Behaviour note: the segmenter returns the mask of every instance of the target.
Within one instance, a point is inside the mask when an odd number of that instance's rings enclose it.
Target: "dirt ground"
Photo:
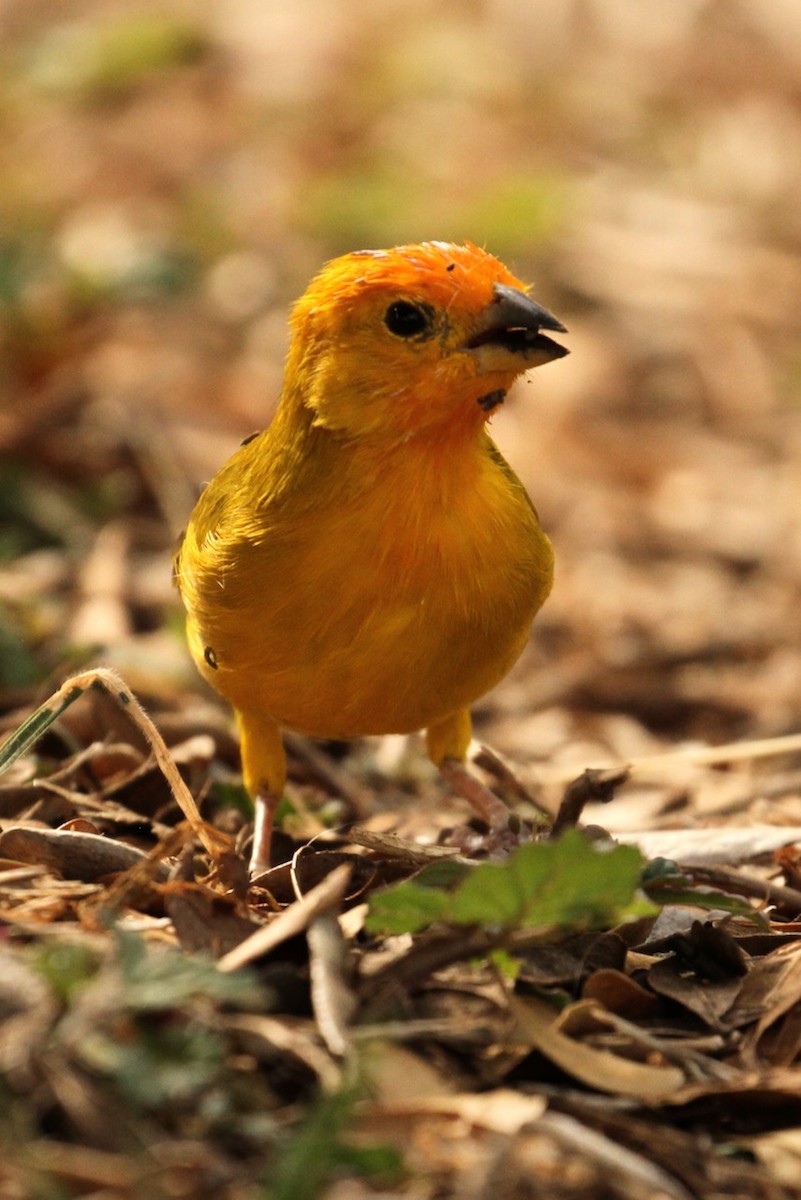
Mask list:
[[[75,672],[112,667],[156,722],[179,773],[170,782],[126,708],[95,689],[63,712],[0,778],[0,1196],[15,1199],[225,1196],[229,1200],[749,1197],[801,1196],[801,306],[801,8],[790,0],[560,0],[456,2],[113,0],[1,0],[0,42],[0,733],[11,734]],[[491,431],[529,490],[556,550],[556,583],[519,665],[475,710],[477,738],[503,757],[529,795],[522,797],[496,761],[477,765],[529,823],[558,811],[566,788],[589,767],[610,772],[586,792],[582,821],[683,870],[648,892],[660,915],[629,898],[596,917],[506,926],[503,937],[451,915],[429,928],[378,929],[364,913],[371,896],[439,860],[437,840],[469,819],[412,740],[384,738],[347,746],[289,741],[291,775],[278,851],[292,863],[249,890],[239,854],[248,818],[231,715],[200,681],[186,650],[169,557],[200,488],[245,435],[268,424],[280,390],[288,308],[324,260],[347,250],[429,239],[475,241],[501,257],[567,325],[570,356],[519,383]],[[181,800],[182,785],[200,806],[207,838]]]

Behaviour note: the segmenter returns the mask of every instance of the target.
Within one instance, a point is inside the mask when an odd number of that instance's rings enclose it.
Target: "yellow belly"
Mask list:
[[[489,460],[465,479],[467,493],[438,506],[395,481],[378,508],[374,489],[364,498],[322,509],[313,520],[294,519],[270,528],[251,530],[211,564],[191,555],[181,584],[189,611],[189,644],[203,674],[240,712],[269,714],[281,725],[319,737],[348,737],[422,729],[476,700],[504,676],[523,649],[534,616],[551,588],[552,550],[520,485],[510,488],[508,476]]]
[[[299,629],[291,633],[278,623],[258,636],[225,635],[222,626],[204,632],[190,624],[190,638],[195,656],[208,680],[241,712],[268,712],[280,725],[319,737],[347,738],[371,734],[410,732],[422,728],[471,703],[495,685],[505,675],[523,649],[541,594],[533,589],[529,611],[497,612],[493,621],[430,619],[430,610],[437,607],[437,596],[425,597],[405,608],[396,603],[377,605],[359,615],[351,611],[321,637],[309,638]],[[203,651],[213,638],[216,669],[209,668]]]

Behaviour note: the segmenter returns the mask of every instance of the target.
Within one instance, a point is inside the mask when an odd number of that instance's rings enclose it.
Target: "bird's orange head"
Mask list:
[[[431,242],[385,250],[353,252],[327,263],[294,307],[283,403],[303,405],[313,412],[313,424],[354,436],[402,437],[478,430],[503,399],[514,379],[529,369],[565,355],[567,351],[541,331],[564,331],[564,326],[528,296],[527,288],[498,259],[474,245]]]

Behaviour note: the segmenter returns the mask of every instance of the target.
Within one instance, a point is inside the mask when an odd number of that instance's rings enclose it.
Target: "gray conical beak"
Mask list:
[[[568,355],[568,350],[543,334],[541,330],[566,332],[565,326],[547,310],[519,289],[497,282],[494,286],[494,298],[481,315],[478,326],[466,343],[467,349],[474,350],[484,347],[495,347],[521,357],[532,367]]]

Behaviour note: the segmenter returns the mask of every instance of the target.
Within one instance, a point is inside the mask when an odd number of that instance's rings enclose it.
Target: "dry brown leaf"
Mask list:
[[[534,1048],[580,1082],[602,1092],[632,1097],[649,1102],[665,1102],[681,1088],[685,1081],[683,1070],[671,1065],[651,1065],[596,1049],[561,1032],[559,1016],[547,1005],[531,998],[516,998],[511,1006],[518,1024],[518,1037],[524,1044]]]
[[[70,879],[93,881],[147,862],[148,856],[134,847],[97,834],[19,827],[11,827],[0,834],[0,853],[15,861],[40,864]],[[154,868],[154,878],[164,880],[168,877],[168,868],[161,864]]]

